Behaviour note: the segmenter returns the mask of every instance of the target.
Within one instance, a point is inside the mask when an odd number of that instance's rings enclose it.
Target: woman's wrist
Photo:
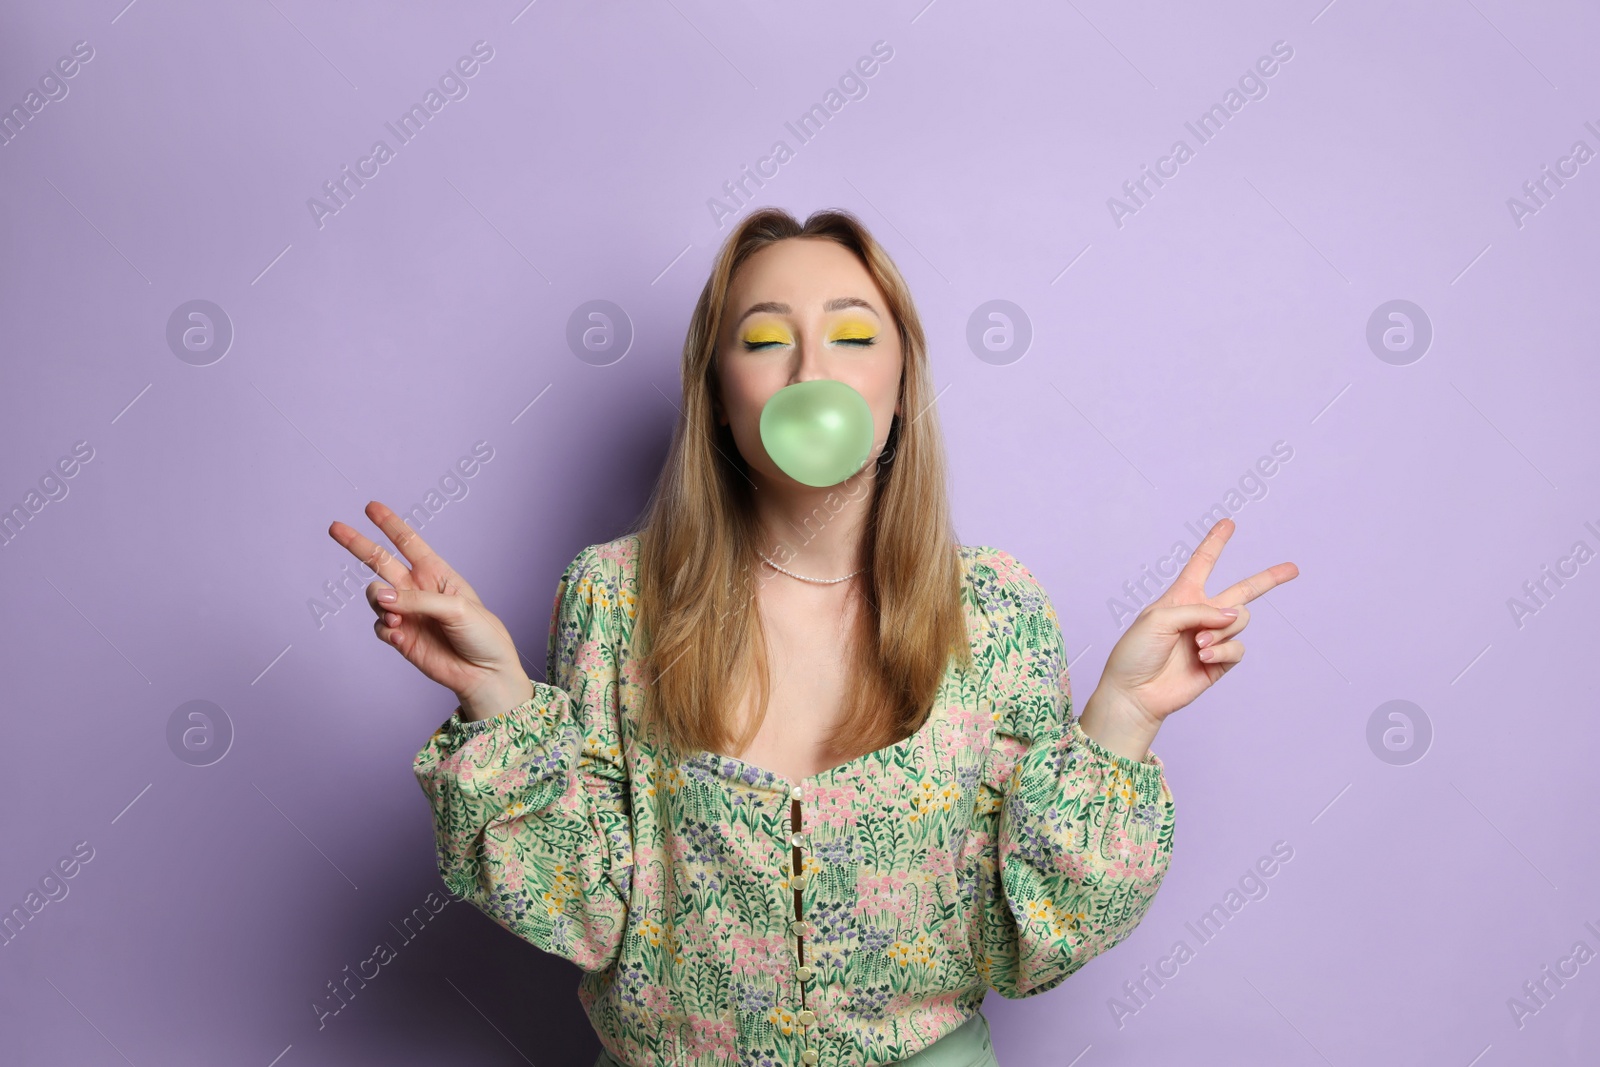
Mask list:
[[[484,720],[505,712],[525,702],[533,696],[535,691],[531,680],[523,673],[518,676],[508,677],[496,677],[484,683],[468,694],[458,694],[461,720],[468,722]]]
[[[1084,733],[1112,753],[1140,762],[1144,762],[1161,724],[1152,718],[1131,698],[1113,689],[1102,685],[1096,689],[1084,706],[1078,721]]]

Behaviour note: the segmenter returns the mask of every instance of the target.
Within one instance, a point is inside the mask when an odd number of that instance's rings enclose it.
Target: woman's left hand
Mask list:
[[[1167,590],[1142,610],[1111,651],[1099,685],[1083,712],[1084,729],[1093,736],[1100,732],[1109,737],[1151,739],[1167,716],[1190,703],[1241,660],[1245,648],[1236,638],[1248,623],[1251,614],[1243,605],[1299,575],[1298,567],[1291,562],[1279,563],[1208,598],[1204,588],[1216,561],[1236,525],[1230,517],[1215,523]],[[1232,618],[1223,614],[1227,608],[1238,612]]]

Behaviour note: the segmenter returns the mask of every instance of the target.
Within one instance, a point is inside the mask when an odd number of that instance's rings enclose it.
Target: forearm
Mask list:
[[[1120,694],[1098,686],[1086,703],[1079,717],[1080,726],[1087,735],[1114,753],[1138,761],[1143,761],[1159,729],[1159,723],[1152,721],[1146,713]]]

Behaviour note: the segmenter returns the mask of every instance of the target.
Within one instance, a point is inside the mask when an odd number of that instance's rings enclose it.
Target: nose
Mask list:
[[[830,379],[829,353],[825,342],[819,329],[805,329],[795,347],[795,366],[790,382]]]

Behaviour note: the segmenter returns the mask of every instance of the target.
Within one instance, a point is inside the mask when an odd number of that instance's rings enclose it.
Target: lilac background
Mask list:
[[[591,1063],[598,1047],[575,1000],[576,971],[454,903],[405,945],[392,929],[441,885],[411,758],[454,701],[375,640],[362,596],[319,622],[311,606],[349,558],[324,532],[335,517],[374,533],[363,504],[417,505],[479,440],[495,454],[422,531],[480,589],[539,669],[556,576],[581,546],[615,537],[643,504],[672,429],[683,328],[726,224],[707,205],[780,138],[795,150],[755,202],[856,210],[906,271],[929,331],[961,539],[1006,547],[1041,577],[1061,613],[1080,705],[1123,627],[1109,604],[1130,580],[1229,509],[1240,513],[1211,590],[1286,559],[1302,576],[1254,604],[1243,667],[1174,718],[1157,740],[1180,811],[1175,861],[1150,913],[1129,940],[1040,998],[985,1002],[1003,1064],[1578,1064],[1600,1059],[1600,963],[1590,962],[1519,1026],[1507,1002],[1582,941],[1600,951],[1592,779],[1599,565],[1591,561],[1520,625],[1507,603],[1581,541],[1600,550],[1594,289],[1600,162],[1591,161],[1519,226],[1506,202],[1580,140],[1600,151],[1595,7],[1574,2],[1078,4],[487,3],[422,5],[114,0],[11,7],[0,33],[0,106],[10,109],[81,39],[95,55],[0,152],[5,342],[0,507],[21,506],[79,440],[94,454],[0,551],[7,713],[0,907],[12,909],[79,840],[95,855],[0,951],[0,1028],[8,1062],[35,1064]],[[480,39],[495,52],[453,100],[320,229],[306,205]],[[1295,50],[1254,99],[1119,228],[1106,202],[1166,151],[1277,40]],[[222,761],[191,767],[168,749],[168,718],[196,698],[222,706],[236,734]],[[220,304],[236,333],[223,359],[194,367],[167,345],[168,316],[193,298]],[[1423,358],[1392,366],[1366,343],[1368,317],[1397,297],[1421,305],[1435,333]],[[634,334],[625,356],[580,360],[566,340],[574,309],[596,298],[621,306]],[[1374,710],[1412,700],[1433,728],[1424,759],[1391,766],[1367,742]],[[969,320],[990,299],[1014,301],[1032,326],[1031,347],[990,363],[968,347]],[[894,53],[809,144],[786,129],[881,39]],[[1294,855],[1208,944],[1188,929],[1281,840]],[[400,955],[320,1031],[311,1004],[387,937]],[[1123,989],[1182,938],[1195,956],[1142,1003]],[[1251,498],[1226,495],[1279,440],[1293,452]]]

